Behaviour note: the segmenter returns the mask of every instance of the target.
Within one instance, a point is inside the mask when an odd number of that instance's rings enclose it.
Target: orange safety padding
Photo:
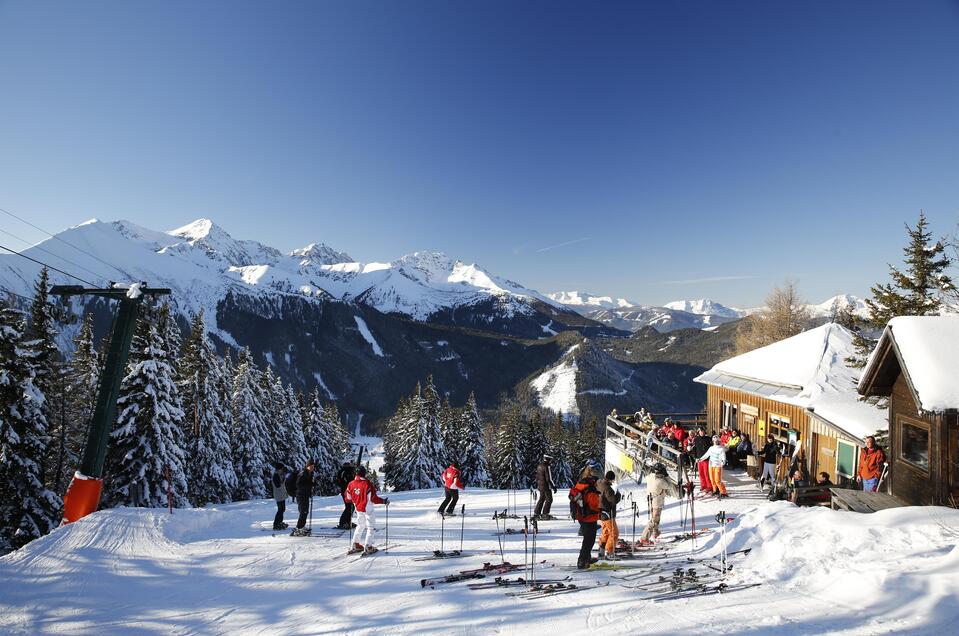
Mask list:
[[[89,478],[79,479],[75,475],[64,497],[64,523],[72,523],[97,510],[100,500],[103,483],[102,479]]]

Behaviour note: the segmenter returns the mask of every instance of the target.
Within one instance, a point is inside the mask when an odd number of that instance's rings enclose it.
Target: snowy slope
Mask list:
[[[390,541],[398,547],[371,558],[343,557],[348,537],[298,539],[259,530],[270,525],[275,505],[267,500],[167,513],[162,510],[119,509],[99,512],[0,559],[0,632],[7,634],[383,634],[682,634],[690,636],[743,633],[782,636],[830,634],[911,634],[937,636],[953,633],[959,609],[959,511],[943,508],[902,508],[866,515],[763,502],[751,481],[729,474],[730,500],[695,502],[696,526],[710,531],[695,547],[687,541],[661,561],[632,562],[642,570],[578,573],[559,568],[574,563],[579,541],[574,524],[565,519],[541,524],[548,532],[538,536],[539,578],[571,576],[577,586],[610,583],[598,589],[537,600],[514,599],[499,589],[469,591],[467,581],[423,589],[418,581],[500,560],[492,512],[508,507],[507,492],[467,489],[460,500],[466,505],[464,548],[477,556],[454,560],[417,562],[412,559],[439,548],[438,489],[393,494],[389,522]],[[621,576],[657,567],[666,573],[680,566],[712,575],[722,539],[714,517],[721,507],[733,520],[726,533],[730,551],[752,548],[749,556],[733,556],[729,583],[761,583],[760,587],[719,595],[655,602]],[[333,525],[342,507],[337,497],[315,498],[313,524],[318,529]],[[621,536],[630,537],[629,502],[646,502],[644,489],[622,483]],[[670,499],[663,514],[663,532],[667,537],[681,530],[681,505]],[[508,562],[523,563],[524,538],[520,535],[505,537],[503,552]],[[459,518],[447,521],[446,549],[459,548]],[[385,538],[385,515],[378,509],[378,544]],[[519,512],[524,515],[530,502],[520,492]],[[688,556],[710,560],[689,564]],[[654,570],[644,583],[660,575]]]

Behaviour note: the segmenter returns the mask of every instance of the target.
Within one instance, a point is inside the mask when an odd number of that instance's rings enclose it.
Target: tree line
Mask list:
[[[188,336],[183,340],[169,305],[143,307],[120,388],[104,474],[103,506],[164,507],[170,497],[174,506],[199,506],[267,496],[273,462],[295,469],[311,458],[316,462],[317,491],[326,495],[338,492],[333,478],[350,449],[349,438],[335,403],[322,400],[318,388],[307,396],[280,381],[269,365],[260,369],[246,347],[235,356],[219,356],[206,333],[203,311],[194,316]],[[26,313],[5,302],[0,303],[0,553],[9,552],[50,531],[62,519],[62,496],[80,460],[96,398],[103,356],[94,339],[91,316],[87,313],[74,340],[74,354],[68,359],[58,350],[56,322],[48,293],[48,273],[44,268],[35,284],[33,301]]]
[[[561,415],[539,408],[531,395],[501,396],[497,407],[482,416],[472,393],[463,407],[452,407],[447,398],[442,398],[429,375],[423,383],[418,383],[410,396],[400,401],[394,414],[386,424],[384,432],[384,475],[387,483],[393,490],[408,490],[441,486],[440,474],[453,460],[458,463],[464,483],[469,487],[485,487],[507,489],[525,489],[533,486],[536,467],[546,453],[553,457],[551,471],[556,484],[571,485],[574,477],[589,459],[598,459],[603,453],[596,419],[579,425],[566,422]]]

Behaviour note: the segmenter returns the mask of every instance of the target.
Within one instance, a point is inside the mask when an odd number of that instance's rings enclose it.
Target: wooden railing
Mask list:
[[[683,471],[681,465],[681,452],[649,435],[635,426],[609,414],[606,419],[606,439],[611,442],[632,459],[635,465],[633,478],[638,482],[642,481],[646,465],[661,462],[672,472],[676,474],[676,484],[681,485],[683,481]]]

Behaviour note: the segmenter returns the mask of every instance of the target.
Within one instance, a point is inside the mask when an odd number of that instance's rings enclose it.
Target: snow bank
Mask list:
[[[783,591],[797,594],[800,602],[808,604],[811,598],[832,606],[827,620],[832,630],[859,627],[863,633],[954,633],[959,610],[959,511],[947,508],[927,507],[904,507],[868,514],[840,512],[822,508],[798,508],[785,502],[755,508],[735,520],[729,530],[729,551],[753,548],[742,566],[741,578],[772,586],[768,593]]]

